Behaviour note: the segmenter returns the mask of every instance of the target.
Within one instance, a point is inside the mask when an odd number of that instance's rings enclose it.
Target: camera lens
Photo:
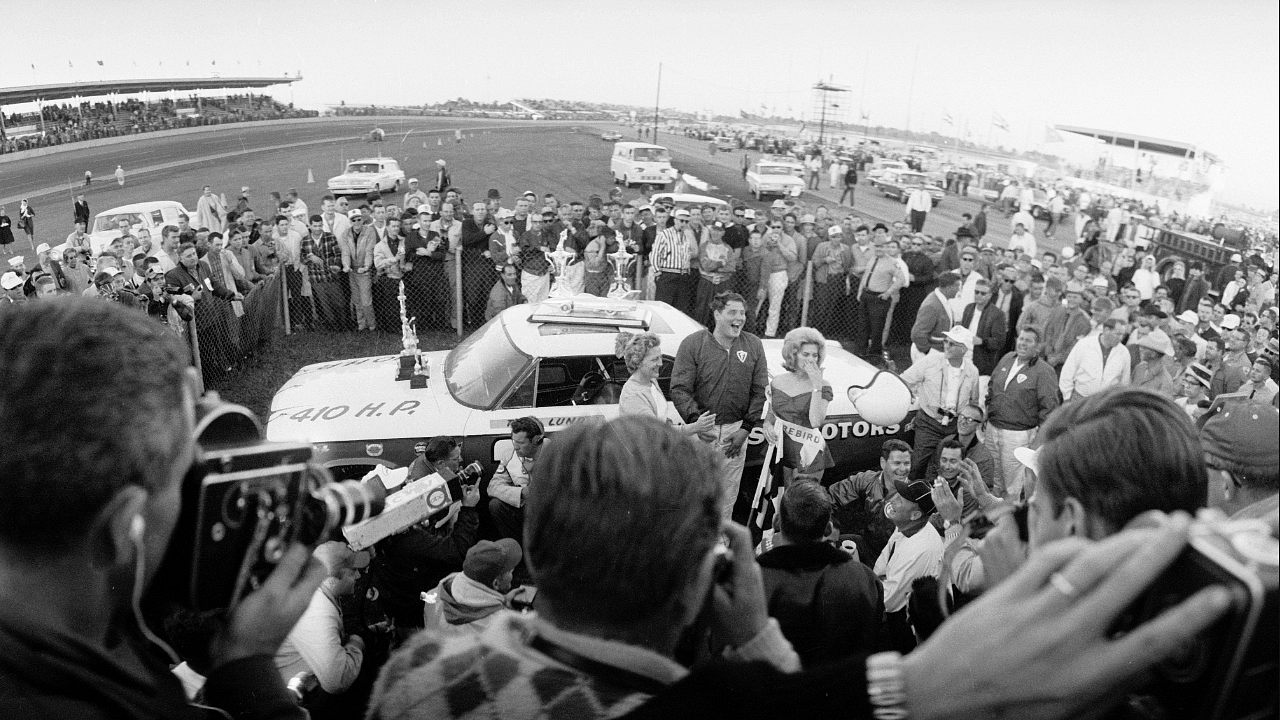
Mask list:
[[[304,515],[298,530],[298,540],[308,544],[317,544],[328,539],[340,539],[337,535],[341,528],[358,523],[382,513],[385,501],[385,490],[378,484],[371,484],[356,480],[329,482],[317,487],[304,502]]]

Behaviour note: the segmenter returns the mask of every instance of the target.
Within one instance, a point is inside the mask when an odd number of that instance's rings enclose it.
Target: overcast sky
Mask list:
[[[1280,205],[1280,14],[1276,0],[913,1],[787,0],[600,2],[554,0],[447,3],[401,0],[356,2],[131,0],[46,0],[6,34],[0,59],[0,86],[136,77],[303,73],[291,96],[297,104],[318,109],[331,102],[421,104],[459,97],[500,101],[519,96],[593,100],[653,106],[659,61],[663,62],[662,106],[731,114],[744,110],[812,115],[811,85],[820,78],[847,87],[850,116],[866,111],[874,124],[958,134],[967,126],[971,139],[1024,148],[1041,145],[1047,124],[1080,125],[1199,144],[1229,164],[1226,198],[1272,209]],[[990,127],[993,113],[1009,121],[1009,133]]]

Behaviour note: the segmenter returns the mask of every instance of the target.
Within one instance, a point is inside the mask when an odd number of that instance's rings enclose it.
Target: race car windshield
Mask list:
[[[634,158],[636,161],[649,162],[664,162],[670,160],[670,155],[666,149],[654,148],[637,148],[634,152]]]
[[[444,372],[447,387],[455,400],[462,404],[479,409],[487,409],[495,405],[512,382],[522,376],[531,359],[512,344],[501,322],[495,320],[485,325],[460,343],[446,358]]]

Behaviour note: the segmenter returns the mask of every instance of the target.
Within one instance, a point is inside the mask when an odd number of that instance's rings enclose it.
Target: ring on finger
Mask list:
[[[1073,600],[1078,597],[1079,592],[1075,586],[1060,572],[1055,572],[1050,577],[1050,583],[1054,588],[1068,599]]]

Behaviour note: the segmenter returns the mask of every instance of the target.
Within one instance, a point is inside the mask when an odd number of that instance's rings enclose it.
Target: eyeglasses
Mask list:
[[[501,224],[505,224],[509,225],[513,224],[513,221],[509,219],[505,219],[501,221]]]
[[[983,421],[980,419],[971,417],[963,415],[958,416],[958,422],[980,423]]]
[[[1016,282],[1016,279],[1010,279],[1006,278],[1001,280],[1003,281],[1001,282],[1008,284],[1012,284]]]

